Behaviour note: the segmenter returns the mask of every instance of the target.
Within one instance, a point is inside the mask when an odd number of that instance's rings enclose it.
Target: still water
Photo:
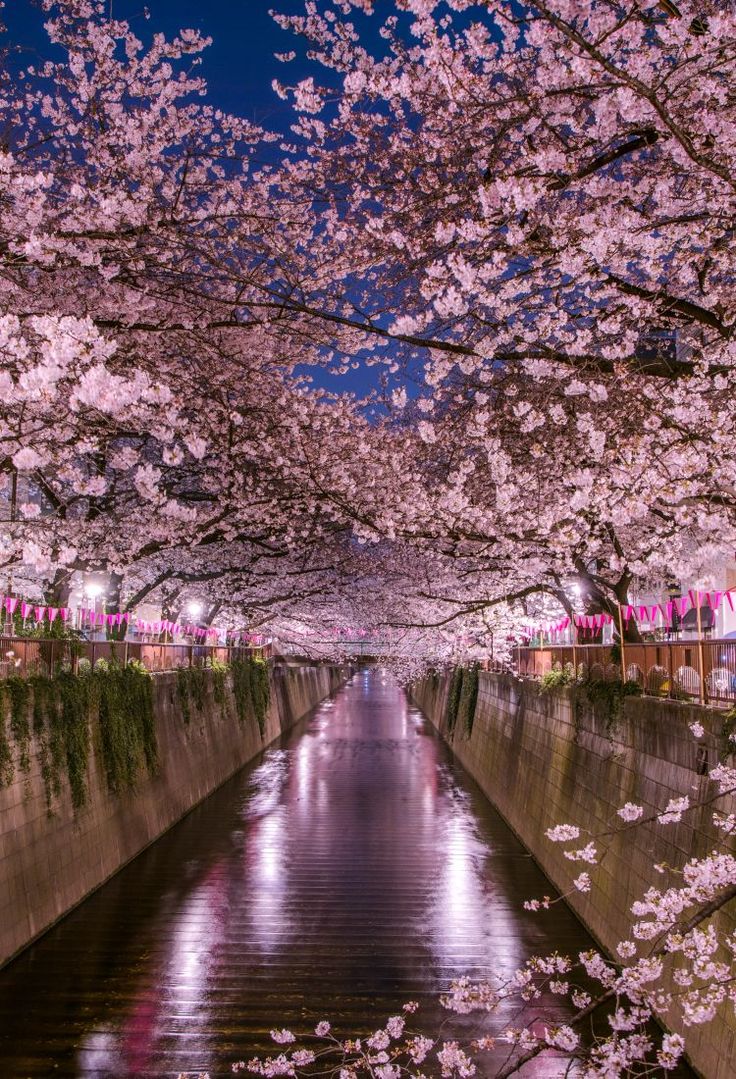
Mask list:
[[[327,1017],[345,1034],[373,1029],[409,999],[422,1003],[415,1025],[431,1032],[447,1014],[435,1002],[451,978],[465,973],[480,977],[514,969],[530,954],[554,950],[578,952],[592,941],[562,903],[540,916],[522,911],[522,900],[550,891],[549,884],[470,778],[453,759],[425,719],[386,676],[374,669],[358,673],[351,682],[254,761],[0,974],[0,1074],[5,1079],[54,1076],[117,1079],[209,1071],[212,1077],[230,1074],[230,1063],[272,1045],[267,1032],[276,1025],[305,1031]],[[563,1076],[566,1062],[547,1058],[527,1067],[525,1076]],[[521,1016],[510,1008],[495,1023],[521,1025]],[[476,1017],[462,1021],[465,1032],[480,1030]],[[489,1075],[499,1060],[487,1058]]]

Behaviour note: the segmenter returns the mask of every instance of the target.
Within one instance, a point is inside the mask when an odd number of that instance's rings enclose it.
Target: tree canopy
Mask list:
[[[515,610],[569,607],[570,580],[581,580],[592,609],[610,612],[636,589],[676,578],[704,579],[736,545],[732,218],[736,24],[725,4],[509,3],[498,0],[398,0],[387,8],[359,0],[309,2],[303,14],[275,16],[312,63],[313,75],[290,86],[288,59],[277,91],[294,104],[289,140],[211,106],[195,63],[206,42],[193,30],[144,42],[93,0],[46,0],[49,60],[23,69],[7,64],[3,77],[0,339],[3,355],[0,439],[7,511],[0,538],[1,565],[31,592],[60,597],[74,570],[107,569],[119,578],[122,600],[204,593],[236,622],[336,641],[338,626],[412,633],[413,655],[447,656],[457,641],[503,634]],[[343,371],[355,364],[376,366],[376,392],[366,401],[310,383],[309,370]]]

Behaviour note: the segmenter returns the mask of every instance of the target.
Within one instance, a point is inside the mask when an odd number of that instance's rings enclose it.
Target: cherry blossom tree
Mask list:
[[[401,0],[380,9],[380,52],[371,52],[361,30],[376,14],[369,0],[309,0],[304,15],[277,17],[307,43],[315,75],[279,90],[296,105],[294,131],[288,142],[211,106],[195,67],[206,40],[192,30],[145,44],[99,0],[44,0],[52,59],[21,71],[7,65],[0,86],[4,139],[0,154],[0,494],[0,568],[58,600],[78,570],[112,574],[123,606],[154,598],[173,614],[198,597],[229,628],[260,628],[309,656],[341,659],[361,643],[407,679],[492,651],[502,658],[510,629],[534,603],[570,610],[573,579],[594,609],[613,611],[636,584],[700,574],[736,545],[732,212],[736,19],[726,4],[646,0],[634,6],[603,0]],[[684,1026],[710,1021],[716,1007],[732,1001],[733,936],[709,920],[734,898],[733,807],[718,801],[722,845],[640,900],[618,958],[537,956],[504,985],[456,984],[446,998],[451,1011],[492,1010],[509,998],[535,1001],[541,985],[572,1004],[570,1022],[496,1032],[512,1054],[503,1076],[550,1047],[577,1057],[588,1076],[671,1068],[684,1048],[679,1033],[653,1042],[644,1025],[656,1010]],[[411,1071],[434,1052],[442,1075],[471,1075],[474,1063],[460,1044],[405,1040],[405,1018],[395,1017],[363,1047],[328,1046],[348,1054],[344,1079],[364,1072],[397,1079],[396,1048]],[[303,372],[318,366],[341,373],[355,364],[376,365],[383,375],[370,401],[315,389]],[[594,888],[600,838],[562,823],[549,840],[570,842],[571,889]],[[614,1003],[609,1032],[585,1049],[579,1033],[594,1007]],[[286,1076],[313,1062],[293,1053],[252,1070]],[[718,800],[732,797],[736,778],[725,764],[711,774]],[[694,808],[679,801],[654,814],[663,828]],[[648,824],[640,807],[626,805],[617,828]],[[581,970],[602,987],[596,996],[574,982]],[[676,957],[679,999],[662,972]]]
[[[372,3],[310,3],[304,16],[279,16],[281,24],[301,35],[322,71],[293,87],[279,87],[299,111],[295,130],[309,151],[282,168],[283,192],[300,188],[320,210],[313,240],[319,282],[328,261],[334,277],[321,299],[323,313],[373,336],[373,358],[423,371],[425,389],[408,407],[410,421],[433,452],[447,510],[433,519],[445,546],[464,544],[519,566],[532,550],[544,565],[539,583],[556,589],[572,574],[583,579],[592,603],[605,610],[628,597],[632,582],[673,572],[696,574],[717,551],[731,550],[734,536],[733,461],[732,253],[728,217],[733,181],[733,14],[726,5],[612,4],[590,0],[577,4],[401,0],[380,23],[384,49],[374,56],[360,32]]]

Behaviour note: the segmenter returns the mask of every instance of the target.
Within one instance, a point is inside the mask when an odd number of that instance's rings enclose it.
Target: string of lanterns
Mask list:
[[[736,589],[701,591],[690,589],[685,595],[664,603],[648,604],[616,604],[619,623],[627,627],[632,618],[638,622],[656,628],[658,620],[663,627],[670,629],[677,618],[682,619],[689,610],[708,606],[715,614],[725,600],[733,612]],[[614,622],[614,618],[609,612],[590,615],[577,614],[552,623],[538,624],[525,623],[522,627],[522,632],[529,636],[545,635],[551,638],[563,634],[573,627],[579,633],[592,635]]]
[[[239,642],[258,647],[268,642],[264,635],[219,627],[205,627],[190,623],[182,623],[164,619],[150,621],[136,617],[129,611],[105,612],[86,607],[73,608],[38,605],[15,596],[0,596],[0,608],[11,618],[20,613],[24,628],[30,621],[37,626],[51,625],[58,620],[66,627],[80,630],[119,629],[125,624],[126,632],[131,623],[137,634],[153,636],[168,634],[175,636],[190,636],[202,641],[223,639],[235,643]]]

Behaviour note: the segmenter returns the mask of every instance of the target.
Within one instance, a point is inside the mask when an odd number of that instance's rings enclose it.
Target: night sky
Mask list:
[[[112,0],[113,16],[127,20],[138,37],[146,44],[154,32],[164,32],[169,38],[182,28],[196,28],[213,39],[213,43],[204,53],[200,70],[209,84],[209,103],[247,118],[273,131],[288,132],[293,115],[288,104],[278,98],[271,86],[274,77],[290,83],[315,71],[301,56],[287,66],[275,59],[274,52],[302,51],[293,35],[280,29],[269,15],[271,9],[294,14],[304,10],[299,0],[148,0],[147,5],[138,0]],[[48,40],[43,29],[45,14],[33,0],[9,0],[0,15],[7,30],[5,41],[12,47],[11,63],[24,66],[51,55]],[[363,367],[339,378],[310,369],[315,383],[335,392],[347,391],[363,396],[377,385],[378,368]],[[151,18],[144,18],[146,8]]]
[[[287,68],[274,59],[273,52],[290,50],[295,43],[291,35],[279,29],[268,14],[270,9],[298,12],[302,6],[292,0],[150,0],[145,5],[139,0],[113,0],[112,10],[115,17],[127,19],[138,36],[145,42],[153,32],[162,31],[169,37],[182,27],[195,28],[213,38],[213,45],[204,53],[202,69],[210,88],[210,100],[224,109],[243,115],[273,129],[285,130],[290,122],[288,105],[277,98],[271,88],[271,79],[291,77],[298,68],[296,62]],[[20,45],[31,63],[30,53],[47,50],[43,29],[44,14],[32,0],[10,0],[1,15],[8,31],[6,40],[13,45]],[[147,20],[143,14],[145,7],[151,15]]]

